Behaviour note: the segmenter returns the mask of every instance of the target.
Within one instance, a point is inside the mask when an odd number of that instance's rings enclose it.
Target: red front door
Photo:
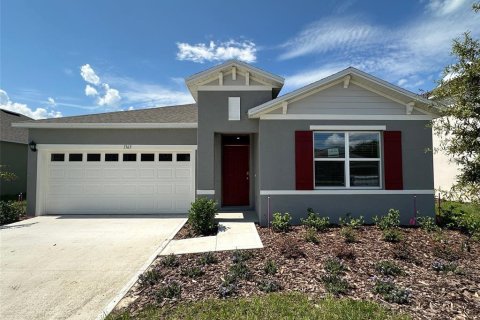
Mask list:
[[[222,206],[245,206],[249,205],[249,145],[243,145],[225,144],[223,147],[222,174]]]

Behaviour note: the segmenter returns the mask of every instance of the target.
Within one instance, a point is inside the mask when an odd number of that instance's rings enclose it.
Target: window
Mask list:
[[[72,162],[81,162],[83,157],[84,156],[80,153],[71,153],[73,154],[69,154],[69,161]]]
[[[152,154],[143,154],[142,152],[141,157],[141,161],[154,161],[154,156],[153,152]]]
[[[65,161],[65,155],[63,154],[58,153],[54,153],[52,154],[51,155],[51,161],[54,162],[60,162]]]
[[[106,153],[105,156],[105,161],[108,162],[114,162],[119,161],[119,155],[115,153]]]
[[[171,162],[172,160],[172,154],[170,153],[166,154],[168,153],[163,153],[159,154],[159,161],[164,162]]]
[[[137,155],[138,154],[132,153],[126,153],[124,154],[123,155],[123,161],[126,162],[132,162],[136,161]]]
[[[99,153],[95,153],[93,154],[89,153],[88,155],[87,153],[87,161],[90,162],[97,162],[101,161],[101,155]]]
[[[314,132],[314,139],[315,175],[315,187],[342,187],[346,188],[355,187],[380,187],[380,134],[377,132]]]
[[[228,119],[231,120],[240,120],[240,97],[229,97],[228,100]]]
[[[178,162],[186,162],[190,161],[190,154],[186,154],[181,153],[177,154],[176,158]]]

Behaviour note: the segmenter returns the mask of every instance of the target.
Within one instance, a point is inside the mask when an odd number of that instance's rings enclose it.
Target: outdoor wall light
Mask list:
[[[37,151],[36,144],[33,140],[29,143],[29,147],[32,152],[36,152]]]

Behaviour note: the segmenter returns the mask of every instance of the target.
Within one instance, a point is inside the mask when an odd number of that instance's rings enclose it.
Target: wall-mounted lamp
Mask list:
[[[36,144],[33,140],[29,143],[29,147],[32,152],[36,152],[37,151]]]

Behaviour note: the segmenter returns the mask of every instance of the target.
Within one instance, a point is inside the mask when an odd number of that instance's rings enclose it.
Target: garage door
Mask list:
[[[194,197],[194,151],[136,150],[120,150],[110,149],[105,151],[88,149],[79,151],[46,151],[43,157],[46,183],[44,185],[44,207],[42,211],[47,214],[133,214],[186,213]]]

